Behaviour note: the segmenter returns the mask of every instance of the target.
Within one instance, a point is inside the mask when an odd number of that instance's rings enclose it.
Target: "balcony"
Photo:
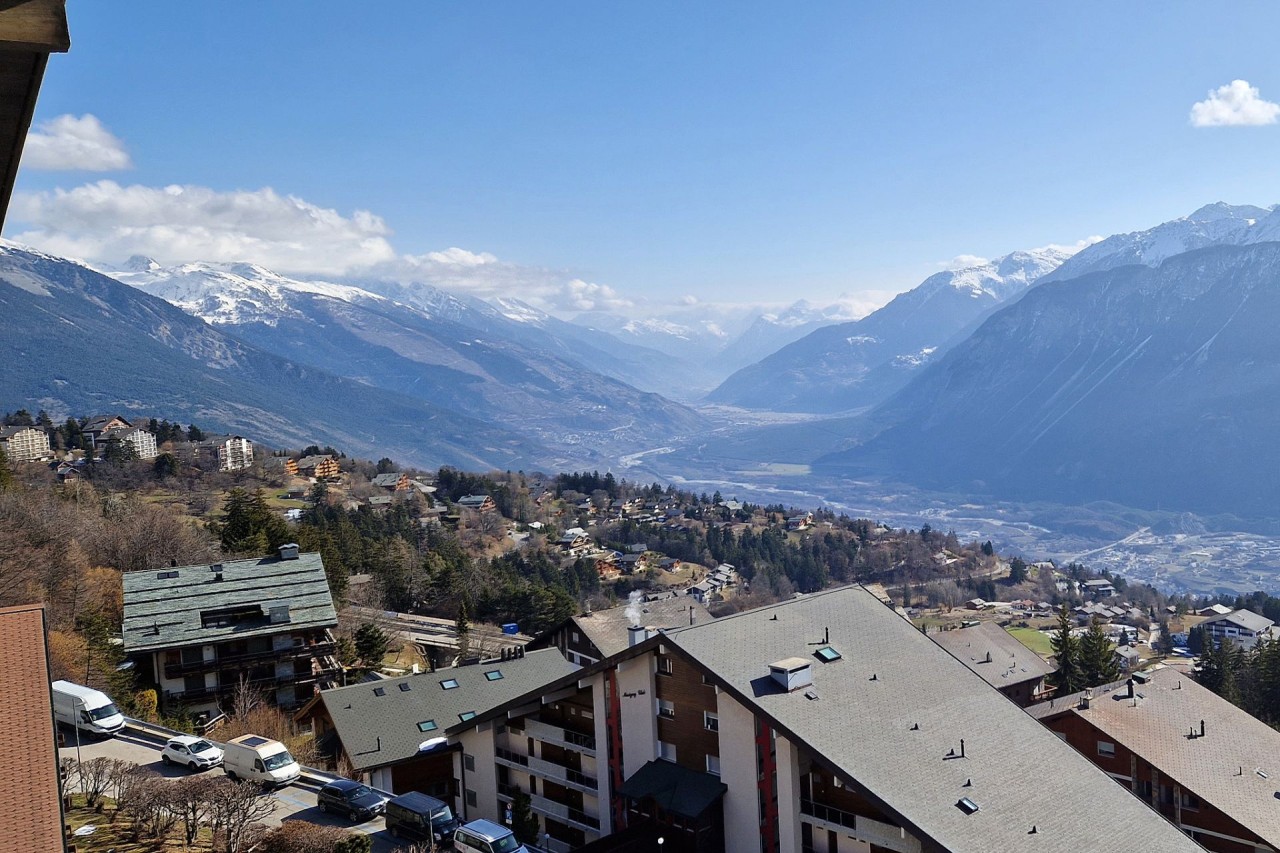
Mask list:
[[[236,654],[221,654],[213,659],[185,662],[164,665],[164,677],[173,679],[197,672],[204,672],[266,660],[292,659],[309,661],[313,658],[333,655],[336,645],[328,640],[307,645],[293,645],[259,651]]]
[[[555,802],[544,797],[530,794],[530,798],[532,810],[588,832],[600,833],[600,823],[598,818],[564,804]],[[505,800],[512,800],[516,792],[522,790],[519,786],[509,783],[498,783],[497,790],[499,797]]]
[[[525,755],[498,747],[495,751],[495,759],[498,764],[526,772],[593,796],[598,796],[598,783],[597,779],[574,769],[562,766],[554,762],[532,756]]]
[[[573,750],[592,757],[596,755],[596,741],[594,737],[571,731],[560,727],[547,724],[537,720],[526,718],[523,722],[524,731],[527,735],[543,742],[556,745]]]
[[[901,853],[921,853],[920,842],[901,828],[888,823],[820,804],[802,798],[800,812],[815,824],[823,828],[847,833],[858,840]]]

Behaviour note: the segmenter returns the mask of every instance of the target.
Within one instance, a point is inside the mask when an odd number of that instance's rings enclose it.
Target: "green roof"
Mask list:
[[[124,615],[123,636],[125,652],[131,653],[195,645],[302,630],[334,627],[337,619],[320,554],[310,553],[288,561],[275,557],[124,573],[123,578]],[[272,622],[273,607],[278,621]],[[220,613],[230,618],[217,619]]]

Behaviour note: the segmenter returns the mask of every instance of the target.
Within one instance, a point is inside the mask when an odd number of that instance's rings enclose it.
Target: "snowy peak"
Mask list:
[[[293,304],[299,294],[316,295],[348,302],[374,301],[382,298],[359,288],[323,282],[293,280],[253,263],[226,263],[194,262],[163,268],[151,259],[134,257],[126,264],[127,270],[107,273],[117,280],[165,300],[213,325],[240,324],[258,322],[274,325],[284,318],[301,316],[299,309]]]
[[[1024,289],[1065,262],[1072,255],[1066,250],[1049,247],[1014,252],[984,263],[964,268],[944,271],[928,278],[917,288],[924,297],[940,289],[950,288],[975,298],[1001,302]]]
[[[1132,264],[1157,266],[1167,259],[1183,253],[1213,245],[1243,245],[1277,237],[1263,237],[1264,232],[1280,233],[1280,223],[1273,210],[1250,205],[1234,205],[1218,202],[1201,207],[1190,215],[1166,222],[1146,230],[1114,235],[1083,249],[1054,272],[1051,278],[1058,280]],[[1269,222],[1271,229],[1263,228]]]

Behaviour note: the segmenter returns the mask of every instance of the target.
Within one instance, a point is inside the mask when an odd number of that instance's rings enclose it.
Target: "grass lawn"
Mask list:
[[[1009,633],[1025,646],[1043,657],[1050,657],[1053,653],[1050,638],[1039,631],[1031,628],[1009,628]]]
[[[130,841],[131,822],[124,818],[118,818],[114,824],[110,822],[114,812],[114,805],[108,800],[104,811],[99,813],[83,806],[83,795],[73,795],[73,807],[65,814],[65,822],[74,830],[91,823],[96,829],[92,834],[72,837],[71,841],[78,853],[156,853],[160,851],[181,851],[185,849],[179,837],[182,829],[176,828],[171,838],[163,840],[147,839],[137,842]],[[208,831],[204,830],[201,837],[188,851],[209,851]]]

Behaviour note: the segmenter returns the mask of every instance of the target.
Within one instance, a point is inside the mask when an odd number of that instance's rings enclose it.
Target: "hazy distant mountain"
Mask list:
[[[554,451],[565,464],[603,463],[614,456],[645,448],[700,429],[702,419],[690,410],[656,394],[644,392],[592,369],[589,364],[618,356],[593,350],[586,342],[563,342],[544,328],[557,322],[528,310],[523,319],[515,320],[496,307],[426,287],[412,288],[413,306],[353,286],[291,280],[253,264],[194,264],[116,273],[123,281],[165,299],[263,349],[371,385],[410,396],[502,426]]]
[[[940,356],[954,335],[991,308],[1023,290],[1070,257],[1065,251],[1048,248],[1014,253],[975,267],[940,272],[860,320],[821,327],[755,364],[738,371],[707,396],[710,401],[748,408],[782,412],[832,413],[874,405],[905,385],[921,367]]]
[[[1280,419],[1280,338],[1274,329],[1280,315],[1280,243],[1266,242],[1242,246],[1213,246],[1169,257],[1157,266],[1118,266],[1070,279],[1041,282],[1013,304],[996,312],[973,334],[866,419],[881,432],[863,444],[821,459],[818,470],[860,476],[870,472],[962,492],[993,492],[1009,498],[1044,498],[1061,502],[1108,500],[1139,507],[1181,508],[1209,513],[1274,514],[1280,451],[1275,425]],[[1144,259],[1164,250],[1153,241],[1136,240]]]
[[[162,417],[243,434],[279,446],[301,447],[314,442],[333,444],[350,452],[394,458],[425,466],[449,464],[473,468],[531,465],[552,455],[530,437],[410,397],[347,379],[245,343],[165,302],[74,262],[14,247],[0,248],[0,347],[6,368],[0,374],[0,399],[10,408],[46,409],[56,418],[114,412]]]

